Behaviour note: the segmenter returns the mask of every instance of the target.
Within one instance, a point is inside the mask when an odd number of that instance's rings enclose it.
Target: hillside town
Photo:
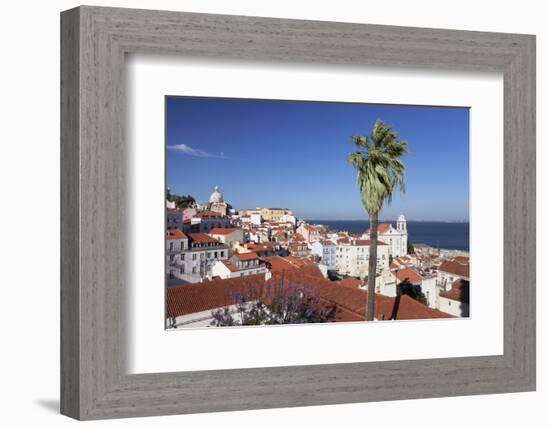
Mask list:
[[[311,224],[296,217],[291,209],[284,207],[259,207],[237,210],[225,201],[220,189],[216,185],[207,202],[195,202],[186,207],[178,207],[174,201],[166,200],[166,279],[167,293],[166,328],[198,326],[212,326],[215,312],[223,309],[230,314],[236,311],[235,295],[249,289],[263,289],[273,283],[303,283],[317,295],[318,300],[335,307],[334,321],[365,321],[366,295],[370,241],[368,229],[359,235],[340,230],[330,230],[322,224]],[[450,249],[437,249],[421,243],[409,243],[406,217],[401,213],[395,223],[379,223],[378,228],[377,271],[375,293],[375,320],[406,320],[469,317],[469,256],[467,252]],[[406,286],[417,291],[418,296],[400,291]]]

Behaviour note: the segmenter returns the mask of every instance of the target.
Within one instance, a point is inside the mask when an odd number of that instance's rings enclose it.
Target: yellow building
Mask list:
[[[285,208],[269,208],[266,207],[262,208],[258,208],[260,212],[261,216],[264,221],[270,221],[281,222],[283,215],[292,215],[292,210]]]

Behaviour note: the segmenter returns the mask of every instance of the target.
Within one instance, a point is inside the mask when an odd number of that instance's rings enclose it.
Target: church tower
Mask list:
[[[397,230],[404,234],[407,234],[407,229],[405,216],[402,214],[400,214],[397,220]]]
[[[408,254],[407,253],[407,242],[408,244],[407,228],[405,216],[402,214],[400,214],[397,220],[397,231],[401,234],[400,239],[400,243],[399,254],[400,256]]]

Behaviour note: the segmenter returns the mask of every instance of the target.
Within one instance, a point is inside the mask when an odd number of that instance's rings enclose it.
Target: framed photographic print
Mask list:
[[[63,413],[78,420],[266,408],[535,390],[535,36],[81,6],[61,14],[62,58],[62,211],[61,404]]]

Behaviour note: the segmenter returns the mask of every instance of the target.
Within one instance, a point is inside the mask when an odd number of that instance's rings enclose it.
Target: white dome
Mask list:
[[[211,195],[209,200],[211,204],[212,203],[222,203],[224,202],[222,193],[220,192],[219,191],[217,184],[214,189],[214,191]]]
[[[397,220],[397,221],[401,222],[402,220],[403,222],[406,221],[405,216],[402,214],[400,214]]]

